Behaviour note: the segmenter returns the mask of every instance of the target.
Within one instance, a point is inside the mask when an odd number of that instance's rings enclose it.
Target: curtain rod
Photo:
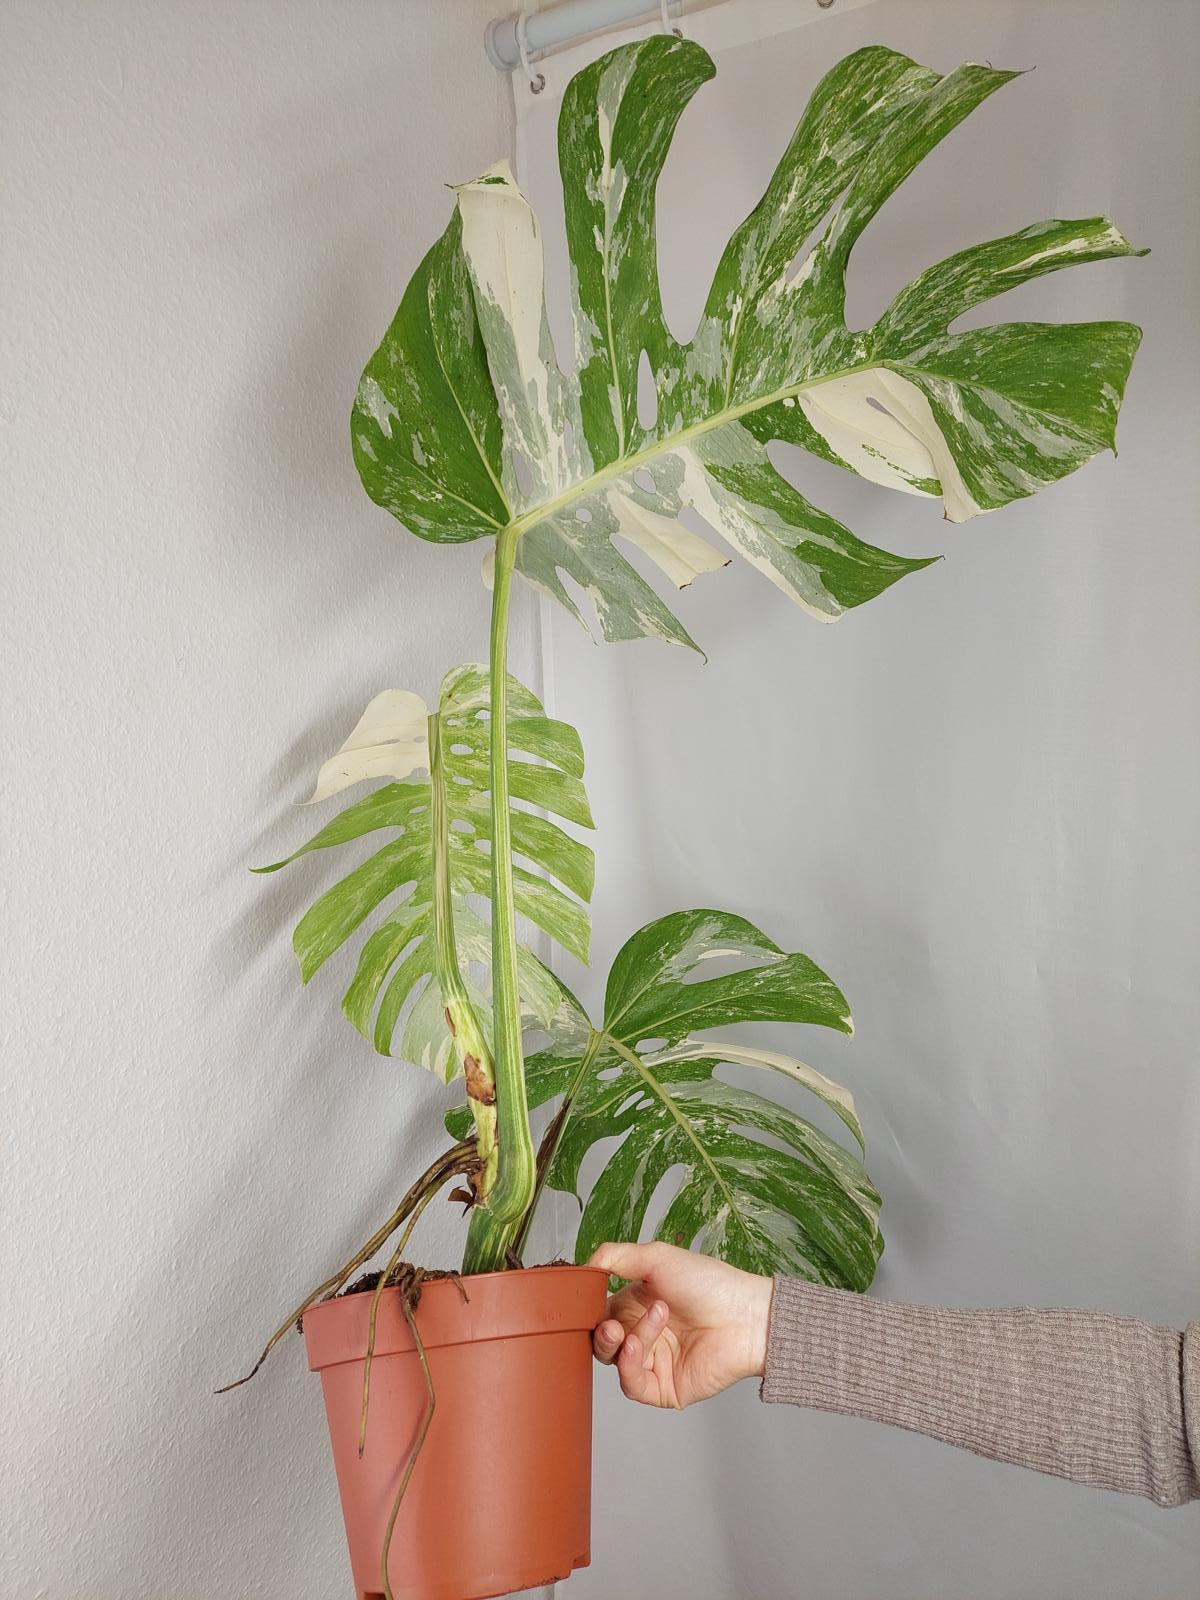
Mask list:
[[[638,20],[650,21],[661,16],[661,6],[654,0],[563,0],[549,9],[525,12],[525,47],[530,56],[571,42],[586,35]],[[484,44],[489,58],[499,70],[514,70],[521,58],[518,29],[522,14],[518,11],[491,21],[485,29]],[[673,20],[687,10],[702,8],[685,0],[668,0],[668,10]],[[702,4],[712,4],[715,0],[702,0]]]

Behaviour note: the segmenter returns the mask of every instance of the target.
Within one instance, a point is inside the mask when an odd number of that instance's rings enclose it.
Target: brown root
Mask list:
[[[244,1376],[217,1389],[216,1394],[227,1393],[254,1377],[277,1344],[292,1327],[298,1327],[304,1312],[317,1301],[334,1297],[344,1288],[354,1272],[368,1261],[411,1216],[414,1223],[430,1198],[452,1178],[464,1175],[470,1183],[478,1165],[474,1135],[455,1145],[436,1160],[408,1191],[393,1214],[347,1262],[308,1295],[285,1319],[267,1342],[253,1367]],[[405,1244],[411,1231],[411,1226],[404,1235]],[[399,1256],[395,1254],[392,1262],[398,1262]]]
[[[420,1275],[421,1270],[402,1263],[403,1252],[423,1211],[437,1191],[431,1187],[416,1204],[386,1267],[373,1291],[369,1314],[368,1339],[363,1372],[363,1390],[358,1447],[358,1454],[361,1459],[364,1452],[367,1426],[371,1369],[375,1343],[378,1308],[383,1289],[395,1280],[402,1291],[402,1303],[408,1316],[415,1307],[415,1302],[409,1303],[414,1287],[419,1301]]]
[[[401,1300],[401,1305],[410,1329],[421,1365],[427,1392],[426,1405],[414,1444],[409,1454],[385,1532],[381,1558],[381,1571],[385,1600],[395,1600],[388,1572],[389,1557],[392,1539],[400,1508],[418,1458],[425,1441],[435,1411],[436,1395],[426,1353],[414,1315],[416,1301],[412,1300],[412,1292],[406,1289]],[[416,1295],[419,1300],[420,1285],[419,1280],[415,1286]],[[466,1299],[466,1293],[460,1282],[459,1286]],[[419,1275],[420,1269],[409,1269]]]

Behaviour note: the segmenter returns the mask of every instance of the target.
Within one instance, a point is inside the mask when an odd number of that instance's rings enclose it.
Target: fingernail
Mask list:
[[[654,1304],[651,1309],[651,1315],[655,1321],[666,1320],[668,1313],[668,1306],[663,1302],[659,1301]]]
[[[639,1354],[639,1347],[638,1342],[633,1336],[629,1336],[624,1342],[623,1349],[623,1353],[632,1359],[636,1359]]]

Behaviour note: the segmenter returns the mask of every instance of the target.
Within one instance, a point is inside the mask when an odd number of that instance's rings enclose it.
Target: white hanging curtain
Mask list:
[[[1200,7],[1135,0],[774,0],[729,0],[674,21],[715,56],[717,73],[685,113],[660,186],[659,251],[666,316],[680,338],[691,333],[725,239],[757,200],[819,76],[851,49],[882,42],[944,72],[965,59],[1039,70],[1010,84],[931,154],[869,227],[850,267],[849,318],[866,325],[919,270],[957,249],[1045,218],[1110,214],[1150,258],[1093,265],[1029,284],[962,321],[1130,319],[1146,329],[1120,425],[1121,460],[1105,457],[1041,495],[959,529],[940,522],[934,503],[887,493],[813,458],[780,458],[783,469],[862,538],[903,554],[947,557],[829,629],[815,624],[743,564],[702,577],[675,602],[710,664],[652,641],[597,650],[561,610],[542,612],[547,696],[583,734],[599,836],[592,1000],[613,952],[633,928],[668,910],[701,904],[732,908],[827,967],[853,1003],[857,1037],[807,1040],[808,1060],[854,1090],[867,1129],[869,1167],[884,1196],[885,1261],[874,1293],[947,1304],[1081,1304],[1181,1326],[1200,1312],[1200,915],[1200,540],[1196,539],[1200,264],[1191,195],[1200,151],[1194,86]],[[674,1420],[620,1405],[605,1373],[598,1416],[594,1566],[572,1580],[571,1595],[684,1596],[694,1600],[896,1600],[1168,1597],[1193,1592],[1200,1561],[1200,1520],[964,1457],[923,1439],[836,1418],[761,1407],[751,1386]],[[570,358],[555,126],[564,86],[581,65],[659,22],[569,47],[514,75],[518,176],[543,221],[552,326]]]

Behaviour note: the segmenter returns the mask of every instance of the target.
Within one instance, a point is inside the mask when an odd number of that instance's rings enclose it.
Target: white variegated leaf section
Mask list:
[[[304,804],[316,804],[357,783],[386,777],[401,780],[428,766],[427,707],[419,695],[409,691],[387,690],[377,695],[370,701],[352,732],[336,754],[322,765],[312,794]]]
[[[703,573],[718,570],[729,563],[729,558],[673,515],[654,509],[648,495],[632,493],[620,486],[607,490],[607,504],[619,535],[644,552],[676,587],[682,589]]]
[[[563,494],[588,469],[575,387],[559,372],[544,307],[542,242],[535,215],[515,181],[507,160],[456,190],[462,225],[462,243],[476,297],[480,321],[504,429],[505,451],[502,486],[518,514]]]
[[[908,424],[898,410],[888,374],[877,368],[799,390],[793,399],[813,427],[847,466],[869,481],[907,493],[936,497],[936,490],[920,486],[938,478],[930,438]],[[894,379],[896,393],[911,386]],[[937,433],[936,427],[930,424],[928,434]]]
[[[647,1057],[646,1065],[652,1067],[690,1060],[715,1059],[737,1065],[753,1066],[780,1073],[814,1093],[837,1114],[854,1135],[861,1149],[865,1143],[852,1092],[815,1069],[787,1054],[721,1041],[686,1039],[679,1046]]]

